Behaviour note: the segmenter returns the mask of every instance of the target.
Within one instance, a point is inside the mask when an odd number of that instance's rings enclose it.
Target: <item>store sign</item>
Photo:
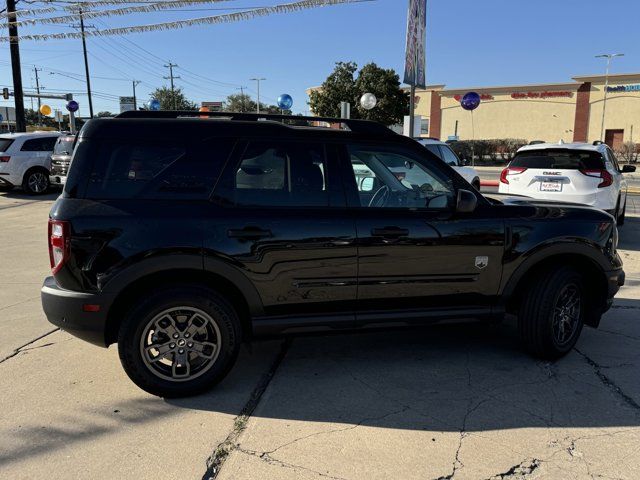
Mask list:
[[[134,97],[126,96],[127,97],[123,96],[119,97],[120,109],[120,113],[124,112],[134,110]]]
[[[563,98],[561,97],[569,98],[573,97],[574,92],[570,91],[543,91],[541,92],[515,92],[511,94],[511,98],[516,99],[535,99],[558,98]]]
[[[494,99],[493,95],[487,94],[480,94],[480,97],[481,101],[494,100]],[[454,99],[459,102],[460,102],[463,96],[461,95],[454,95]]]
[[[607,88],[607,92],[640,92],[640,84],[635,84],[637,85],[631,85],[609,86]]]

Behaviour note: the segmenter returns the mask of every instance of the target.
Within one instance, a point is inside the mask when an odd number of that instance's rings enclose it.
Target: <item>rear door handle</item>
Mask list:
[[[383,228],[374,228],[371,232],[372,236],[377,237],[392,238],[396,238],[409,235],[409,229],[404,229],[397,227],[385,227]]]
[[[243,240],[255,240],[263,238],[268,238],[272,236],[271,230],[267,229],[262,229],[258,227],[245,227],[242,229],[230,229],[226,232],[229,238],[237,238]]]

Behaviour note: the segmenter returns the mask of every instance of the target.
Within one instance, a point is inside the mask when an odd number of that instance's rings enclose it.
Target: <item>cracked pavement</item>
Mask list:
[[[460,325],[398,331],[300,338],[257,343],[245,349],[229,377],[209,394],[182,400],[160,400],[137,389],[122,372],[115,348],[99,349],[52,328],[40,310],[39,287],[48,270],[45,221],[53,196],[38,201],[0,194],[0,221],[9,227],[0,232],[6,255],[0,274],[0,376],[3,388],[0,407],[0,477],[9,478],[210,479],[456,479],[640,479],[640,251],[640,197],[634,197],[630,220],[621,230],[621,249],[628,280],[597,331],[586,327],[574,352],[558,362],[541,362],[527,356],[519,348],[513,322],[498,326]]]

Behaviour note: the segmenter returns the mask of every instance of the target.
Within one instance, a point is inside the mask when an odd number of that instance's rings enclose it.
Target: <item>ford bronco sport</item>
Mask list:
[[[241,342],[258,336],[456,320],[497,321],[510,312],[517,315],[523,345],[534,355],[551,360],[562,356],[573,348],[585,324],[595,328],[624,280],[614,219],[607,213],[579,205],[505,197],[498,200],[481,195],[451,168],[419,144],[376,123],[364,121],[248,114],[138,111],[89,121],[79,134],[63,193],[50,211],[49,245],[52,274],[42,286],[42,304],[49,321],[78,337],[104,347],[117,342],[121,361],[129,377],[143,390],[166,397],[192,395],[210,388],[224,377],[236,360]]]

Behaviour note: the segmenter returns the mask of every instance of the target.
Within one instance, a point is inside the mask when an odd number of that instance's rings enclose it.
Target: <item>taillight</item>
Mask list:
[[[521,167],[506,167],[501,173],[500,178],[500,182],[505,184],[509,184],[507,177],[509,175],[519,174],[522,173],[527,170],[527,168]]]
[[[600,180],[602,181],[598,184],[597,188],[601,188],[610,186],[613,182],[613,178],[611,174],[607,170],[603,169],[584,169],[579,171],[586,176],[602,179]]]
[[[48,224],[49,246],[49,252],[51,268],[54,275],[60,270],[69,258],[70,234],[70,227],[68,222],[64,221],[52,220],[50,219]]]
[[[1,163],[5,163],[9,162],[11,157],[9,156],[0,156],[0,161]]]

